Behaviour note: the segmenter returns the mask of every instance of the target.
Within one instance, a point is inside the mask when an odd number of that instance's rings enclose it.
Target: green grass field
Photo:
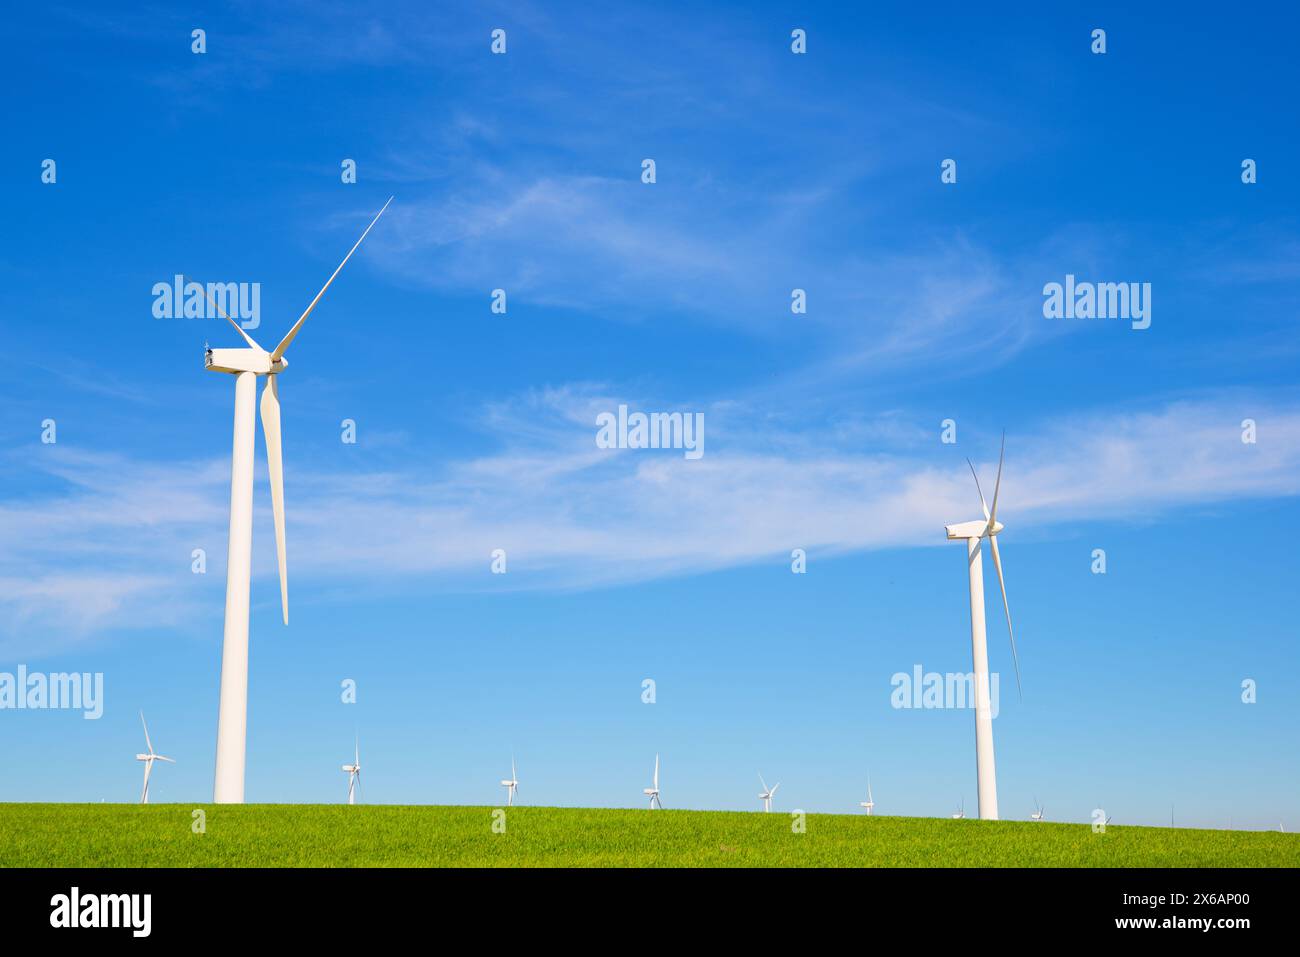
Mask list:
[[[1089,825],[808,814],[805,833],[792,833],[790,814],[515,807],[507,812],[505,833],[493,833],[493,807],[284,805],[206,806],[206,833],[192,832],[194,805],[94,805],[0,804],[0,866],[212,867],[217,866],[850,866],[1045,866],[1122,867],[1300,866],[1300,834],[1110,826],[1105,834],[1094,834]]]

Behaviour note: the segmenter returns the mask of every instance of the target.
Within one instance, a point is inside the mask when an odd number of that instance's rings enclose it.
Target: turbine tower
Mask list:
[[[348,805],[354,805],[361,767],[359,760],[359,735],[355,742],[354,763],[350,765],[344,765],[340,768],[349,774],[348,797]]]
[[[146,740],[147,753],[140,753],[136,755],[136,759],[144,762],[144,769],[143,786],[141,804],[147,804],[149,784],[153,763],[159,760],[169,763],[176,763],[173,759],[155,753],[152,746],[142,710],[140,714]]]
[[[643,793],[649,797],[649,809],[663,809],[660,799],[659,782],[659,755],[656,754],[652,788],[643,788]]]
[[[871,788],[870,777],[868,780],[868,796],[866,802],[859,802],[860,806],[866,810],[867,816],[871,816],[874,805]]]
[[[1018,689],[1020,685],[1020,677],[999,551],[996,536],[1005,528],[996,518],[1005,444],[1004,434],[1000,456],[992,508],[985,502],[973,464],[968,461],[977,486],[985,519],[945,526],[948,540],[965,540],[968,547],[968,566],[974,682],[978,795],[979,818],[987,820],[998,820],[996,777],[993,741],[988,658],[985,625],[983,566],[984,543],[987,539],[997,574],[1008,624]]]
[[[327,289],[391,202],[391,196],[310,304],[271,353],[265,351],[209,297],[209,301],[243,338],[248,348],[205,350],[206,369],[235,376],[235,401],[226,599],[222,657],[214,793],[215,803],[243,803],[246,747],[253,476],[256,382],[260,375],[268,379],[261,398],[261,417],[265,435],[276,540],[283,620],[288,624],[282,454],[278,375],[289,365],[283,355]]]
[[[759,776],[762,787],[762,792],[757,797],[764,802],[764,812],[771,812],[771,806],[772,798],[779,786],[780,782],[769,789],[760,772]]]
[[[515,758],[512,753],[512,770],[511,779],[501,780],[500,784],[507,789],[508,795],[507,806],[512,806],[514,796],[517,791],[518,785]]]

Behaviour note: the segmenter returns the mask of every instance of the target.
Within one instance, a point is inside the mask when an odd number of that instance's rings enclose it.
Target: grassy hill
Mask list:
[[[516,807],[506,812],[504,833],[493,833],[493,807],[290,805],[205,806],[205,834],[192,831],[194,805],[102,805],[0,804],[0,866],[586,866],[1084,866],[1300,866],[1300,834],[1110,826],[1104,834],[1094,834],[1089,825],[808,814],[805,833],[793,833],[790,814]]]

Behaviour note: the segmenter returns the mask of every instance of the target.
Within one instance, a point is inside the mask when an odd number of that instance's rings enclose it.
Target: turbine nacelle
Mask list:
[[[277,374],[287,367],[287,360],[282,357],[278,360],[273,360],[271,354],[259,349],[249,348],[210,348],[205,351],[205,366],[207,370],[231,374],[250,372],[260,375]]]
[[[986,535],[993,536],[998,534],[1006,527],[995,519],[991,524],[986,520],[977,520],[944,526],[949,540],[955,540],[980,538]]]

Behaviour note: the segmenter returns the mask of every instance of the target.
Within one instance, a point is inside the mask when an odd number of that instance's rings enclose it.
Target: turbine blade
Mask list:
[[[249,346],[261,352],[266,352],[247,332],[247,331],[225,312],[207,291],[206,286],[200,283],[195,283],[201,287],[209,303],[220,315],[228,321],[243,338]],[[183,282],[188,283],[192,280],[182,275]]]
[[[766,792],[769,790],[760,772],[758,775],[764,792]]]
[[[996,519],[996,512],[998,500],[1005,448],[1005,430],[1002,439],[997,476],[995,483],[995,491],[988,519],[988,528],[991,529]]]
[[[270,482],[282,605],[283,624],[288,625],[287,578],[281,426],[280,405],[278,395],[278,375],[268,375],[261,399],[261,414],[267,454],[269,478]]]
[[[277,346],[271,355],[272,361],[279,361],[318,302],[337,276],[343,267],[365,238],[391,202],[393,197],[390,198],[369,225],[304,312]]]
[[[1005,586],[1002,566],[996,536],[990,536],[992,555],[999,582],[1005,612],[1007,620],[1018,692],[1022,700],[1023,694],[1014,635]]]
[[[148,750],[149,754],[153,755],[153,749],[145,720],[141,709],[140,713]]]
[[[657,790],[659,787],[659,755],[656,753],[653,787]]]
[[[771,789],[770,794],[773,795],[775,794],[781,783],[779,782]]]
[[[169,763],[176,763],[174,759],[160,755],[156,755],[156,759]]]
[[[967,458],[968,465],[975,480],[980,498],[984,516],[987,522],[990,518],[990,511],[982,493],[982,489],[975,469],[971,460]]]

